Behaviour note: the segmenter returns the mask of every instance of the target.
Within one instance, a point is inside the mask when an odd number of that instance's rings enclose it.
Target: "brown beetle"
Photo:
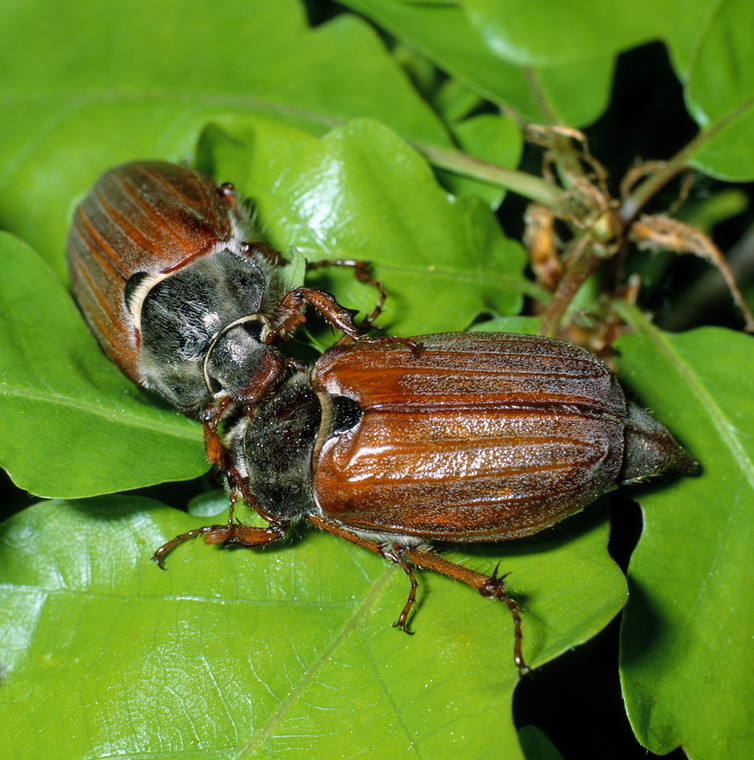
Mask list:
[[[250,231],[249,219],[230,184],[218,185],[196,170],[160,161],[124,163],[104,173],[77,208],[67,242],[67,260],[74,294],[88,325],[104,351],[133,382],[156,391],[186,414],[203,418],[210,460],[227,468],[215,429],[230,402],[254,403],[274,386],[286,365],[273,346],[303,320],[302,306],[309,302],[330,324],[357,339],[379,314],[385,295],[381,285],[370,278],[363,262],[344,260],[311,263],[308,268],[330,265],[352,267],[358,279],[378,287],[381,296],[374,310],[358,328],[353,321],[354,311],[343,308],[327,293],[300,286],[284,294],[278,276],[278,254],[263,244],[245,242]]]
[[[417,589],[411,566],[428,568],[469,584],[483,595],[500,599],[511,609],[515,624],[515,662],[521,672],[527,671],[521,649],[521,622],[516,602],[507,595],[503,577],[483,575],[448,561],[430,550],[433,541],[473,542],[506,540],[532,535],[579,511],[614,486],[637,482],[671,467],[689,473],[697,466],[658,421],[625,398],[614,374],[603,362],[584,349],[558,340],[515,334],[453,333],[415,337],[411,347],[387,339],[333,347],[307,372],[297,372],[260,403],[239,411],[239,418],[229,431],[227,444],[241,479],[243,496],[270,525],[264,529],[233,523],[231,506],[228,524],[205,526],[177,537],[156,551],[155,559],[161,566],[164,555],[180,541],[203,534],[207,543],[227,542],[255,546],[284,538],[290,526],[305,517],[317,526],[397,563],[411,580],[410,596],[395,625],[404,629]]]

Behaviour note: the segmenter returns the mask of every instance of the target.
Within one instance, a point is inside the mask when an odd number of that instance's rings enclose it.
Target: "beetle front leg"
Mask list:
[[[330,294],[312,288],[297,287],[287,293],[282,297],[275,310],[271,321],[275,326],[266,339],[267,344],[271,344],[277,339],[285,336],[306,320],[301,310],[305,301],[309,304],[333,327],[342,331],[351,338],[355,340],[362,336],[362,330],[355,324],[354,317],[358,312],[341,306]]]
[[[313,262],[307,262],[306,268],[308,270],[326,267],[352,268],[355,277],[358,281],[373,287],[378,291],[379,297],[373,309],[360,323],[359,328],[362,332],[366,332],[372,328],[382,311],[386,298],[386,292],[382,283],[371,276],[371,267],[369,263],[361,260],[337,259],[333,260],[324,260]]]
[[[201,535],[204,536],[204,543],[209,545],[222,543],[246,546],[260,546],[284,538],[289,527],[289,521],[274,521],[265,514],[257,510],[270,523],[269,527],[247,526],[233,520],[235,504],[239,496],[239,491],[236,487],[231,492],[227,522],[223,524],[214,524],[199,527],[178,535],[158,548],[151,557],[161,569],[165,569],[163,561],[165,556],[174,548],[185,541]],[[253,509],[258,507],[256,500],[251,499],[248,503]],[[234,467],[233,469],[239,483],[243,482]],[[230,480],[234,476],[226,472]],[[228,451],[222,449],[226,457]]]
[[[161,569],[165,569],[163,562],[164,556],[179,544],[203,534],[205,544],[235,544],[243,546],[260,546],[284,538],[289,524],[281,522],[266,528],[255,527],[232,522],[232,515],[233,511],[232,504],[229,513],[229,522],[223,525],[219,524],[203,526],[180,534],[164,544],[155,551],[152,558]]]
[[[223,414],[230,404],[231,398],[227,397],[216,406],[209,409],[202,414],[202,421],[206,453],[210,464],[218,469],[226,478],[232,493],[240,493],[246,502],[255,508],[256,503],[249,490],[245,480],[238,471],[233,462],[232,456],[223,443],[218,432],[218,427]],[[236,498],[231,498],[228,524],[232,524],[233,511]]]
[[[342,331],[344,335],[336,344],[352,341],[380,342],[407,346],[413,352],[420,350],[420,346],[414,339],[395,336],[367,338],[364,333],[372,326],[371,322],[376,316],[374,310],[360,326],[355,324],[354,317],[359,312],[341,306],[330,294],[318,290],[298,287],[285,294],[278,304],[271,320],[274,327],[264,340],[268,345],[289,333],[306,320],[302,310],[303,303],[307,302],[320,314],[331,327]]]

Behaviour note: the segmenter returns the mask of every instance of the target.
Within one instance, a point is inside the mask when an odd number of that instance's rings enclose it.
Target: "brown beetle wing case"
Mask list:
[[[357,402],[363,414],[359,422],[347,431],[327,436],[314,457],[314,495],[322,513],[354,528],[447,539],[461,542],[510,539],[533,534],[589,504],[616,482],[623,458],[623,428],[626,412],[624,396],[612,372],[597,358],[576,346],[533,336],[483,333],[456,333],[418,337],[419,351],[385,341],[332,348],[315,365],[311,382],[326,406],[328,397],[343,395]]]
[[[73,291],[92,331],[105,352],[135,382],[143,382],[138,364],[139,332],[126,305],[126,284],[135,273],[155,275],[177,269],[193,258],[205,254],[220,241],[228,240],[232,232],[227,203],[214,183],[197,172],[165,162],[134,162],[117,167],[103,174],[76,210],[67,242],[68,263]]]

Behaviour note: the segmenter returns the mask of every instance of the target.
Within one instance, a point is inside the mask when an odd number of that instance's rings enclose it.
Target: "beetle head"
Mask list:
[[[233,399],[246,404],[255,404],[282,373],[283,363],[267,345],[266,338],[271,332],[268,320],[262,314],[251,314],[228,324],[216,337],[205,356],[204,365],[204,379],[207,389],[214,395],[230,395]]]

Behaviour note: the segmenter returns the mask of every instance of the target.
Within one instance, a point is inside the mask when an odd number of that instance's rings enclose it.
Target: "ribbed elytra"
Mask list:
[[[614,487],[640,481],[670,468],[691,473],[697,465],[658,421],[626,399],[613,372],[590,352],[563,341],[524,335],[484,333],[451,333],[413,337],[410,344],[386,339],[340,345],[330,349],[306,372],[295,372],[273,393],[236,422],[226,440],[246,498],[269,523],[268,528],[251,528],[231,522],[200,528],[166,543],[154,556],[158,563],[180,541],[199,534],[211,543],[226,542],[254,546],[282,539],[291,526],[302,519],[398,564],[412,581],[409,597],[396,624],[405,630],[417,589],[412,567],[428,568],[463,582],[509,606],[515,626],[514,660],[520,672],[528,670],[523,656],[521,618],[516,602],[508,595],[503,576],[481,574],[448,561],[431,550],[434,541],[472,542],[508,540],[534,534],[577,512]]]

